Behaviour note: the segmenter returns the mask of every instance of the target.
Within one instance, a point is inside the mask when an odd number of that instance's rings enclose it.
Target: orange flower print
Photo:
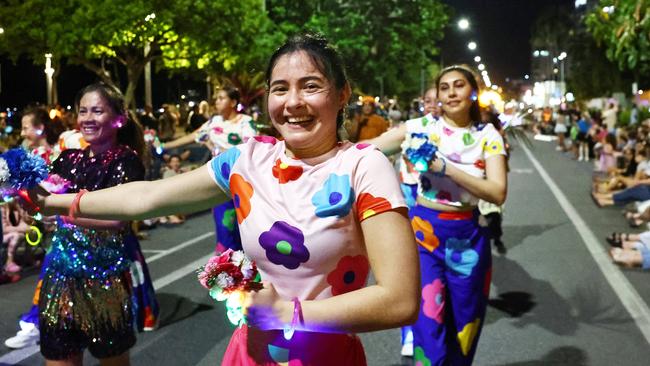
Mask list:
[[[252,185],[245,180],[240,174],[232,174],[230,181],[230,188],[237,216],[238,223],[241,224],[251,211],[251,205],[250,200],[254,192]]]
[[[425,248],[432,253],[440,244],[438,237],[434,233],[431,223],[425,220],[418,216],[414,216],[411,222],[412,227],[414,231],[416,240],[418,244]]]
[[[376,197],[369,193],[361,193],[358,198],[356,204],[358,219],[360,221],[372,216],[392,209],[392,206],[389,201],[384,198],[380,197]]]
[[[299,166],[291,166],[285,163],[278,159],[272,169],[273,176],[278,179],[279,183],[282,184],[297,180],[302,174],[303,168]]]
[[[356,256],[346,256],[341,259],[334,270],[327,275],[327,282],[332,286],[331,291],[334,296],[360,289],[365,286],[369,270],[369,262],[367,258],[362,255]]]

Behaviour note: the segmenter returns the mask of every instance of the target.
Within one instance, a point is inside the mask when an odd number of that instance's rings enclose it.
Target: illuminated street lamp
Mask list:
[[[470,41],[467,46],[468,48],[468,49],[473,51],[477,49],[477,43],[473,41]]]
[[[481,61],[481,57],[479,56],[475,56],[474,59],[475,63],[476,61],[477,63]]]
[[[478,65],[478,70],[482,71],[485,70],[485,65],[481,63],[481,64]]]
[[[53,75],[55,71],[55,70],[52,66],[52,55],[51,53],[47,53],[46,55],[45,53],[46,63],[45,67],[46,66],[44,71],[46,75],[47,95],[47,101],[48,105],[52,105],[52,93]]]
[[[466,30],[468,29],[470,25],[469,21],[465,18],[463,18],[458,21],[458,28],[461,30]]]

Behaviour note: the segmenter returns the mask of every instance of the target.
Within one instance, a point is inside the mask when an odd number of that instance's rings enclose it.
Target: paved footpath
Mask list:
[[[509,193],[504,220],[504,241],[509,249],[506,255],[495,254],[490,306],[475,362],[476,365],[534,366],[541,365],[647,365],[650,358],[650,287],[649,274],[636,270],[621,270],[609,262],[603,238],[612,231],[628,230],[619,208],[597,209],[589,197],[590,163],[577,162],[555,151],[552,143],[534,142],[533,148],[515,147],[510,162]],[[196,280],[194,271],[212,252],[215,240],[212,230],[212,218],[208,212],[193,217],[181,226],[156,228],[142,245],[148,258],[162,308],[161,327],[156,331],[138,335],[138,345],[131,351],[132,365],[217,365],[227,345],[231,331],[222,305],[212,301]],[[37,278],[33,273],[18,283],[0,286],[0,338],[5,339],[15,333],[19,314],[27,309]],[[369,365],[410,365],[410,359],[399,357],[399,329],[362,334]],[[12,352],[0,344],[0,365],[40,365],[44,362],[36,347]],[[85,365],[98,364],[86,353]]]

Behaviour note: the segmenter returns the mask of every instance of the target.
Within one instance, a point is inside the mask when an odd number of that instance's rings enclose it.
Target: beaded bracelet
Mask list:
[[[83,195],[87,193],[89,191],[85,189],[81,189],[75,196],[69,208],[68,217],[72,218],[74,219],[80,211],[80,201]]]
[[[298,321],[300,324],[304,324],[304,322],[300,300],[295,296],[292,300],[294,304],[294,308],[292,320],[290,324],[284,326],[283,331],[284,338],[287,340],[290,340],[295,332]]]

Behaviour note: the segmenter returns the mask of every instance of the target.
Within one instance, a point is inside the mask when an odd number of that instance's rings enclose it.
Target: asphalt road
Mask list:
[[[505,255],[494,254],[490,305],[475,361],[476,365],[538,366],[543,365],[647,365],[650,358],[650,282],[647,273],[637,270],[622,270],[612,265],[606,255],[606,244],[603,239],[609,232],[629,230],[618,208],[597,209],[589,197],[591,169],[589,163],[572,161],[567,155],[556,152],[552,143],[536,142],[528,154],[522,146],[515,146],[510,162],[509,192],[504,219],[504,239],[509,252]],[[132,365],[218,365],[228,343],[231,330],[221,304],[214,302],[197,282],[194,271],[213,251],[215,241],[210,213],[194,215],[181,226],[159,227],[150,231],[150,238],[142,242],[154,280],[162,310],[160,329],[138,335],[138,342],[131,352]],[[27,310],[38,275],[33,271],[22,280],[13,284],[0,286],[0,340],[16,334],[18,315]],[[362,334],[369,365],[410,365],[410,360],[399,356],[399,329]],[[0,365],[40,365],[44,363],[37,346],[13,352],[0,344]],[[94,365],[98,362],[86,353],[85,364]]]

